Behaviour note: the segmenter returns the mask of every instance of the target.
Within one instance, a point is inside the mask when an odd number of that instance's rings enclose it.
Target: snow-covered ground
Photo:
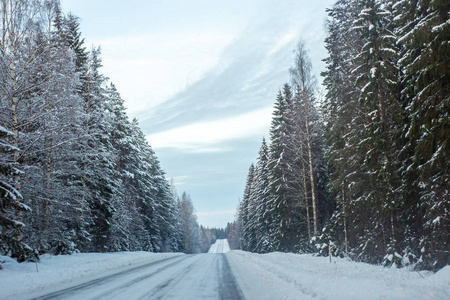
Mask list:
[[[97,277],[119,272],[128,268],[137,266],[175,256],[179,256],[184,255],[179,253],[166,253],[160,254],[145,252],[140,252],[95,253],[81,253],[70,255],[62,255],[58,256],[46,255],[41,256],[41,261],[38,263],[18,263],[14,260],[4,256],[0,256],[0,261],[6,261],[0,271],[0,299],[17,299],[18,296],[26,294],[32,291],[43,290],[57,286],[63,287]]]
[[[450,299],[450,265],[435,274],[431,272],[416,272],[409,269],[386,268],[350,261],[346,259],[333,258],[331,264],[328,258],[286,253],[255,254],[242,251],[229,251],[228,243],[220,240],[210,248],[214,252],[227,251],[227,253],[212,253],[195,255],[173,254],[156,254],[144,252],[127,252],[100,254],[76,254],[69,256],[43,256],[40,263],[24,263],[20,264],[1,256],[0,260],[8,260],[0,271],[0,299],[121,299],[125,298],[129,300],[146,298],[173,299],[345,299]]]
[[[227,239],[219,239],[213,244],[212,244],[208,252],[209,253],[226,253],[230,251],[230,248]]]
[[[353,262],[347,259],[333,258],[331,264],[329,258],[278,252],[266,254],[256,254],[240,251],[232,251],[227,254],[230,265],[243,292],[244,296],[248,299],[406,299],[450,299],[450,265],[435,274],[431,272],[417,272],[407,269],[386,268],[363,263]]]

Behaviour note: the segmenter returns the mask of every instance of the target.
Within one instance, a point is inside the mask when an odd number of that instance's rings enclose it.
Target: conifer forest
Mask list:
[[[270,141],[263,140],[256,163],[250,166],[243,197],[239,208],[240,244],[244,250],[262,253],[274,251],[328,254],[330,244],[333,255],[347,255],[354,260],[399,267],[415,263],[415,268],[437,270],[450,263],[450,204],[449,185],[450,163],[450,23],[449,19],[450,3],[446,1],[403,0],[399,1],[379,0],[339,0],[328,10],[327,35],[325,43],[329,55],[325,59],[328,68],[322,73],[325,93],[320,96],[304,41],[299,43],[291,70],[291,83],[285,85],[276,96],[270,133]]]
[[[86,49],[80,30],[78,17],[62,13],[58,0],[3,0],[0,7],[2,22],[0,49],[1,102],[0,107],[0,254],[8,255],[20,261],[37,260],[42,253],[65,254],[76,252],[146,251],[195,253],[208,250],[213,240],[213,231],[198,226],[191,198],[186,193],[179,197],[167,179],[155,153],[147,142],[136,119],[130,120],[126,113],[122,98],[112,82],[99,70],[102,66],[100,47]]]
[[[69,254],[79,252],[145,251],[198,253],[207,251],[216,238],[227,238],[231,248],[260,253],[277,251],[323,255],[347,256],[353,260],[399,267],[414,264],[416,269],[438,270],[450,263],[450,197],[449,193],[450,157],[450,2],[443,0],[338,0],[327,12],[325,47],[328,53],[321,86],[314,75],[306,40],[298,42],[290,73],[291,80],[271,96],[275,101],[269,136],[262,141],[256,162],[250,166],[243,196],[240,202],[236,220],[224,229],[210,229],[199,225],[191,198],[186,192],[180,196],[168,180],[155,152],[148,143],[137,119],[129,119],[120,93],[110,79],[102,73],[101,48],[85,46],[78,16],[62,11],[59,0],[1,0],[0,8],[0,255],[7,255],[19,261],[38,261],[41,254]]]

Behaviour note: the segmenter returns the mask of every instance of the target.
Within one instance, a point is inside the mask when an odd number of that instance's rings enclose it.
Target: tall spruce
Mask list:
[[[355,246],[359,228],[357,207],[354,206],[356,200],[359,196],[361,191],[365,188],[362,164],[363,157],[357,150],[359,142],[363,139],[362,135],[365,121],[363,110],[358,100],[359,90],[354,84],[356,77],[353,71],[356,66],[356,57],[362,46],[362,42],[359,38],[359,34],[353,30],[353,23],[358,17],[361,7],[361,2],[353,0],[339,0],[328,12],[329,16],[328,25],[328,35],[325,41],[328,52],[328,56],[325,60],[328,69],[322,74],[326,91],[323,107],[325,122],[325,136],[327,144],[326,154],[331,174],[329,185],[330,189],[336,196],[338,208],[333,217],[333,225],[336,238],[342,242],[344,251],[348,253]]]
[[[257,240],[255,250],[260,253],[264,253],[273,251],[270,231],[273,221],[270,214],[272,201],[271,202],[272,195],[269,188],[270,180],[270,175],[268,167],[269,155],[269,149],[265,139],[263,139],[260,150],[255,172],[255,189],[254,194],[255,202],[255,213],[256,223],[255,227]]]
[[[247,179],[244,191],[243,197],[240,203],[239,214],[239,221],[241,230],[241,246],[243,250],[249,250],[249,246],[252,233],[250,228],[249,217],[249,212],[251,195],[254,183],[254,178],[255,168],[252,163],[247,174]]]
[[[408,246],[414,247],[414,244],[420,243],[420,262],[417,268],[438,269],[450,263],[449,247],[450,242],[448,233],[450,229],[449,172],[449,131],[448,113],[450,105],[450,76],[448,71],[450,52],[449,40],[450,29],[448,12],[450,5],[447,1],[418,1],[402,1],[394,2],[397,24],[396,30],[401,56],[399,66],[402,71],[402,106],[406,113],[402,135],[406,137],[406,143],[401,152],[403,181],[402,192],[409,196],[404,197],[410,215],[406,220],[406,236],[411,242]]]
[[[363,166],[366,171],[365,176],[370,187],[364,190],[358,201],[365,204],[366,210],[365,217],[371,229],[361,236],[360,254],[366,260],[374,262],[387,253],[392,254],[396,252],[396,228],[397,198],[396,191],[399,185],[399,181],[396,175],[397,166],[396,149],[402,146],[396,144],[398,127],[397,122],[400,109],[397,90],[397,49],[395,44],[396,38],[392,29],[392,13],[389,6],[383,5],[380,1],[371,0],[362,2],[363,8],[359,14],[359,18],[355,20],[353,29],[359,33],[364,44],[356,57],[357,63],[353,71],[357,76],[356,83],[360,90],[359,101],[365,114],[364,137],[360,142],[358,148],[363,157]]]

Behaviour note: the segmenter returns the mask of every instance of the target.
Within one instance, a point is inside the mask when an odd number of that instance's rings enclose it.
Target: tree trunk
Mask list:
[[[303,177],[303,183],[304,191],[305,203],[306,215],[307,223],[308,239],[310,242],[311,238],[311,229],[310,218],[309,207],[308,194],[308,190],[306,178],[306,174],[305,163],[303,157],[303,143],[300,142],[300,151]]]
[[[342,194],[343,212],[344,232],[345,250],[346,253],[348,253],[348,239],[347,222],[347,216],[345,198],[345,190],[343,185],[342,190]]]
[[[315,179],[313,167],[312,151],[311,136],[309,125],[308,107],[307,98],[305,90],[306,86],[304,80],[302,80],[303,88],[304,111],[305,117],[305,123],[307,143],[308,157],[309,171],[311,194],[313,210],[314,234],[314,236],[317,236],[319,230],[318,217],[317,197],[317,193],[315,183]]]
[[[10,73],[11,97],[12,122],[13,136],[13,146],[15,147],[13,157],[14,164],[18,164],[19,159],[20,155],[19,150],[18,107],[18,98],[16,94],[16,89],[17,81],[16,83],[15,64],[14,60],[15,50],[14,40],[15,36],[14,28],[12,25],[14,20],[13,19],[12,7],[11,6],[9,25],[8,23],[9,40],[10,59],[9,63]],[[20,192],[20,176],[17,172],[14,176],[14,186],[17,191]],[[21,226],[18,226],[16,235],[17,241],[21,242],[23,238],[23,230]],[[22,210],[16,210],[16,215],[18,223],[23,221],[23,215]],[[5,0],[3,3],[4,9],[6,8]],[[4,14],[8,13],[5,9]],[[4,19],[7,17],[5,15]]]

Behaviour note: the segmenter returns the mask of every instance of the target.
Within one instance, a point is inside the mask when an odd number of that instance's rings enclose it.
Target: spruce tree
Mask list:
[[[418,0],[395,3],[396,15],[398,22],[398,43],[401,47],[401,57],[399,66],[402,71],[402,103],[407,115],[402,133],[406,138],[406,144],[401,153],[404,167],[402,168],[404,180],[402,191],[410,196],[405,197],[408,204],[407,208],[410,215],[407,236],[414,243],[420,242],[420,262],[416,268],[438,269],[449,263],[449,248],[450,242],[448,233],[450,227],[449,206],[449,174],[450,166],[448,161],[449,153],[449,128],[448,115],[450,99],[450,76],[448,71],[449,59],[449,43],[450,29],[448,12],[450,7],[446,1],[424,1]]]
[[[371,228],[366,235],[362,235],[361,254],[367,260],[375,262],[386,253],[394,254],[396,250],[396,223],[397,215],[396,190],[398,186],[396,159],[396,148],[401,146],[395,144],[398,128],[397,121],[400,108],[397,92],[397,79],[398,71],[396,65],[397,56],[396,39],[392,29],[392,13],[389,8],[378,1],[370,0],[363,2],[364,7],[355,23],[354,30],[360,33],[360,39],[365,43],[356,58],[357,64],[353,72],[357,75],[356,83],[360,90],[359,101],[365,113],[364,139],[359,143],[359,152],[364,155],[363,163],[370,188],[361,194],[360,202],[364,202],[367,212],[366,217]],[[380,237],[384,239],[376,240]]]
[[[21,173],[13,159],[13,152],[18,150],[9,142],[15,134],[0,125],[0,214],[0,252],[4,255],[9,254],[20,261],[27,260],[38,260],[37,252],[22,241],[17,239],[17,232],[18,228],[23,228],[24,224],[17,220],[17,211],[26,212],[31,210],[29,207],[22,203],[23,199],[22,195],[14,186],[14,176]]]
[[[355,59],[363,45],[357,32],[352,29],[354,21],[358,18],[361,7],[360,1],[350,0],[340,0],[329,10],[328,35],[325,41],[328,56],[325,60],[328,68],[323,73],[326,92],[322,110],[325,116],[325,136],[327,145],[326,155],[331,173],[329,185],[330,190],[335,194],[339,210],[335,212],[333,225],[336,238],[342,242],[342,248],[346,252],[357,245],[356,238],[361,230],[357,219],[359,214],[355,205],[358,198],[365,187],[364,167],[362,166],[363,156],[357,151],[359,143],[363,138],[365,120],[363,110],[358,100],[360,90],[353,84],[356,80],[354,70],[357,63]]]
[[[263,139],[255,172],[255,199],[256,203],[255,207],[256,229],[256,245],[255,250],[259,253],[264,253],[273,251],[271,238],[270,235],[270,228],[273,222],[270,212],[272,210],[270,206],[272,202],[271,199],[272,195],[269,189],[270,175],[268,167],[269,155],[269,149],[265,140]]]
[[[249,244],[249,240],[252,234],[250,227],[249,218],[250,200],[253,187],[254,183],[254,177],[255,169],[253,163],[249,169],[247,177],[246,185],[244,191],[243,199],[241,201],[239,211],[239,218],[241,237],[241,246],[243,250],[248,251],[250,250]]]

